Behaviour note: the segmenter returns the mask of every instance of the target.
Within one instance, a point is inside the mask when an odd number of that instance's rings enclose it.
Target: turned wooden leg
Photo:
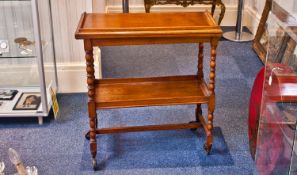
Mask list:
[[[146,13],[150,13],[151,5],[149,4],[145,4],[145,9]]]
[[[144,4],[146,13],[150,13],[150,9],[151,9],[153,1],[152,3],[151,0],[144,0]]]
[[[212,40],[211,45],[211,50],[210,67],[210,71],[208,88],[210,93],[210,99],[208,105],[208,119],[207,126],[208,132],[206,133],[207,139],[206,137],[206,142],[204,146],[204,148],[207,154],[211,151],[213,140],[213,122],[215,106],[215,76],[216,58],[216,50],[218,41],[216,40]]]
[[[221,8],[220,16],[218,22],[219,26],[220,25],[222,21],[225,14],[225,10],[226,10],[225,6],[221,1],[219,4]]]
[[[96,165],[97,144],[96,142],[96,133],[97,125],[96,127],[97,119],[96,109],[95,96],[95,77],[94,73],[95,73],[94,67],[93,48],[90,40],[86,40],[85,39],[84,44],[86,55],[85,57],[86,61],[87,80],[88,90],[88,105],[89,121],[90,129],[89,133],[90,141],[90,149],[92,157],[92,164],[95,171]]]
[[[197,104],[195,112],[196,122],[200,122],[199,116],[202,116],[202,111],[201,104]]]
[[[199,80],[203,80],[204,75],[203,70],[203,66],[204,50],[204,46],[202,42],[200,42],[198,48],[199,46],[198,61],[198,67],[197,65],[198,70],[197,75]],[[201,104],[197,104],[195,115],[196,117],[196,122],[200,122],[199,119],[199,115],[203,115],[202,114]]]
[[[96,159],[97,151],[96,134],[96,111],[95,104],[91,102],[91,104],[89,101],[88,106],[89,114],[90,130],[89,134],[90,138],[90,149],[92,157],[92,162],[93,168],[95,171],[96,167],[96,163],[97,165]]]
[[[212,4],[211,10],[211,14],[213,17],[216,7],[216,3],[215,0]]]
[[[215,95],[211,96],[210,101],[208,105],[208,118],[207,116],[208,120],[207,125],[208,132],[206,132],[206,142],[204,146],[204,148],[207,154],[209,154],[211,150],[213,142],[213,121],[214,115],[213,115],[215,107],[215,96],[213,96]]]
[[[199,43],[199,47],[198,60],[198,64],[197,68],[198,70],[197,75],[199,80],[203,80],[204,75],[203,70],[203,65],[204,51],[204,47],[203,43]]]

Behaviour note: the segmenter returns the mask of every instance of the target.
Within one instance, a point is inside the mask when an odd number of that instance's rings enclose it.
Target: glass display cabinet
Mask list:
[[[43,117],[47,117],[52,105],[51,97],[57,90],[57,76],[54,52],[51,18],[50,0],[0,0],[0,82],[0,117],[38,117],[39,124],[43,123]]]
[[[258,134],[256,153],[256,166],[259,174],[275,174],[279,175],[286,174],[297,174],[297,158],[296,135],[297,107],[297,49],[296,45],[297,41],[297,31],[296,8],[297,2],[294,0],[285,1],[273,1],[271,10],[265,28],[266,29],[265,34],[262,38],[267,49],[267,53],[265,67],[264,84],[260,114]]]

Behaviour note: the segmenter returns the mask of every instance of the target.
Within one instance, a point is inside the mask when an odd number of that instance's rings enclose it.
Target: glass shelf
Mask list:
[[[3,58],[35,58],[37,57],[35,51],[35,45],[31,45],[27,47],[23,48],[21,48],[15,44],[11,47],[10,45],[9,48],[9,52],[5,52],[1,54],[0,55],[0,59]],[[42,48],[43,52],[47,52],[46,51],[48,44],[47,42],[43,41],[42,44]]]
[[[29,1],[33,1],[31,0],[0,0],[1,1],[7,1],[16,2]]]
[[[33,55],[31,56],[11,56],[7,54],[8,55],[4,54],[2,55],[0,55],[0,59],[14,58],[21,58],[19,59],[25,58],[23,59],[30,58],[35,58],[37,57]]]
[[[0,54],[0,59],[7,58],[36,58],[35,50],[34,52],[32,49],[28,50],[22,49],[17,49],[20,51],[12,53],[11,52],[5,53]]]

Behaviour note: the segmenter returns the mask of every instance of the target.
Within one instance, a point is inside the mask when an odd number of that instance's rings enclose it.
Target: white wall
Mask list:
[[[266,0],[246,0],[246,12],[248,13],[247,17],[248,16],[247,22],[249,25],[250,31],[251,29],[254,33],[255,32],[258,26],[265,4]],[[287,1],[281,0],[273,0],[276,2],[283,8],[291,14],[297,18],[297,1],[295,0],[285,0]]]
[[[81,15],[85,11],[92,12],[92,2],[89,0],[51,0],[52,10],[53,14],[52,15],[53,19],[54,33],[56,52],[56,58],[58,63],[66,63],[81,62],[84,57],[83,46],[83,42],[75,40],[74,35],[77,25]]]
[[[246,7],[251,8],[253,11],[254,9],[256,13],[261,15],[262,12],[264,7],[265,3],[266,0],[246,0]]]
[[[245,21],[247,25],[248,28],[255,34],[257,30],[260,20],[265,4],[266,0],[246,0],[245,3],[245,11],[246,16]]]
[[[92,10],[93,8],[93,12],[101,12],[102,13],[106,11],[106,0],[92,0],[93,4],[91,5],[93,5]]]
[[[275,2],[276,2],[283,8],[291,14],[296,14],[297,10],[297,4],[296,0],[286,0],[286,2],[285,4],[283,0],[275,0]]]
[[[53,15],[53,23],[55,44],[55,48],[57,64],[59,83],[59,92],[81,92],[86,91],[86,84],[85,57],[84,49],[82,40],[76,40],[74,36],[77,25],[82,13],[86,11],[87,12],[92,12],[94,6],[98,7],[96,11],[105,11],[105,5],[103,2],[103,9],[102,5],[103,0],[51,0],[52,9]],[[95,65],[97,77],[101,76],[99,69],[100,66],[98,60]]]
[[[185,8],[181,6],[171,5],[163,5],[153,6],[151,9],[152,12],[163,11],[161,12],[172,11],[204,11],[206,10],[210,11],[210,5],[204,6],[206,5],[197,5],[199,4]],[[237,4],[238,0],[222,0],[223,2],[226,6],[226,11],[225,16],[222,22],[223,27],[224,26],[228,26],[233,25],[235,24],[237,8]],[[106,9],[108,13],[121,12],[122,0],[108,0]],[[144,4],[143,0],[130,0],[129,3],[131,12],[144,12]],[[218,19],[220,11],[220,8],[218,7],[215,14],[215,19]]]

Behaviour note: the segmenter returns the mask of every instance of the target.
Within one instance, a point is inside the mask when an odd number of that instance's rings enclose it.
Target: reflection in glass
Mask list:
[[[263,90],[258,135],[256,157],[256,166],[260,175],[266,175],[275,174],[280,175],[295,174],[297,173],[296,168],[297,161],[296,156],[296,143],[297,105],[297,61],[296,57],[297,51],[297,25],[297,20],[292,15],[294,4],[293,0],[284,2],[272,6],[272,9],[267,21],[267,58],[266,58],[264,86]],[[280,8],[286,9],[286,11],[280,10]],[[293,23],[294,19],[296,23]]]

